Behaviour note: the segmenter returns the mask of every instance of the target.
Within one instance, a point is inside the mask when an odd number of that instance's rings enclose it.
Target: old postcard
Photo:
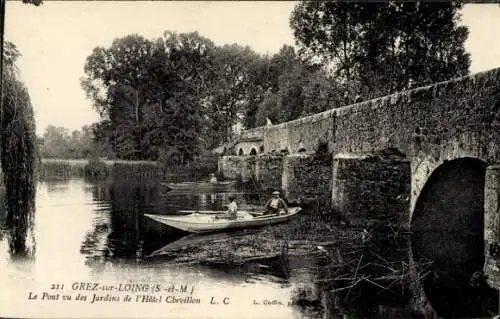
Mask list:
[[[500,5],[447,2],[233,1],[3,1],[2,50],[0,175],[0,318],[365,318],[496,317],[499,313],[500,261],[500,48]]]

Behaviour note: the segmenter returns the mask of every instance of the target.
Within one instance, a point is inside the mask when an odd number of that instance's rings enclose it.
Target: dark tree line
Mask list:
[[[208,150],[233,139],[235,124],[241,123],[250,128],[266,124],[268,119],[275,124],[352,103],[360,99],[366,99],[467,74],[471,57],[465,52],[464,43],[468,34],[467,27],[457,26],[461,4],[448,2],[379,2],[373,3],[324,1],[305,1],[298,3],[289,19],[299,50],[284,45],[275,55],[260,55],[249,48],[236,44],[219,46],[197,33],[178,34],[166,31],[159,39],[146,39],[136,34],[117,39],[107,48],[97,47],[87,59],[82,86],[102,117],[93,130],[97,140],[110,146],[118,158],[133,159],[163,159],[170,162],[183,163],[191,161]]]
[[[300,60],[292,47],[284,47],[280,53],[272,57],[259,55],[248,47],[244,47],[236,44],[219,46],[196,33],[180,34],[166,32],[161,39],[148,40],[138,35],[131,35],[115,40],[109,48],[96,48],[86,61],[85,68],[86,77],[82,81],[82,86],[101,115],[101,120],[94,129],[96,138],[109,144],[118,157],[130,159],[154,159],[163,158],[171,162],[186,163],[205,151],[230,140],[233,136],[234,125],[240,122],[252,127],[264,123],[266,116],[279,122],[303,115],[302,111],[295,115],[295,104],[290,104],[303,82],[307,81],[313,90],[313,79],[303,80],[304,76],[321,77],[323,81],[328,81],[324,73],[316,67]],[[280,94],[280,113],[267,109],[269,94]],[[325,88],[330,86],[322,83]]]

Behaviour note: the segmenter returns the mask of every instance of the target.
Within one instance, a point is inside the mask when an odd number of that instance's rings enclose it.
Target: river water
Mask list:
[[[94,317],[99,316],[116,317],[228,318],[313,318],[300,310],[286,305],[291,299],[294,292],[307,278],[298,273],[291,278],[283,278],[279,270],[274,271],[270,265],[256,263],[239,267],[202,265],[198,263],[175,263],[159,258],[143,258],[153,251],[180,238],[181,234],[172,233],[166,235],[144,220],[143,213],[174,213],[179,209],[207,209],[222,208],[227,202],[227,194],[203,194],[173,193],[165,195],[157,183],[113,182],[90,182],[83,179],[68,179],[39,182],[37,190],[35,223],[32,237],[36,243],[36,251],[32,259],[14,260],[8,253],[7,234],[2,230],[0,242],[0,281],[3,287],[0,302],[0,315],[10,317],[24,317],[28,315],[39,317]],[[162,296],[162,302],[142,302],[150,299],[123,301],[127,293],[137,299],[137,295]],[[106,286],[115,286],[109,297],[120,297],[120,302],[106,301]],[[124,291],[137,284],[150,287],[147,292]],[[95,294],[104,297],[102,301],[92,302]],[[162,291],[153,293],[153,286],[160,286]],[[191,303],[177,302],[186,296]],[[71,295],[72,300],[62,300],[63,295]],[[178,290],[174,293],[167,291],[170,287]],[[101,290],[93,291],[96,282]],[[88,296],[86,301],[78,300],[84,295]],[[254,306],[254,300],[261,305]]]
[[[339,232],[319,220],[315,226],[310,210],[284,225],[256,230],[194,237],[160,225],[146,218],[144,214],[174,214],[183,209],[216,210],[225,208],[229,194],[236,194],[240,209],[259,207],[268,196],[250,190],[230,189],[213,193],[168,192],[155,180],[145,181],[121,180],[91,181],[82,178],[42,180],[37,185],[36,216],[31,237],[36,250],[31,258],[15,258],[9,254],[7,234],[4,224],[0,223],[0,281],[3,287],[0,300],[0,317],[88,317],[223,318],[341,318],[345,313],[357,313],[347,306],[332,305],[334,297],[327,293],[335,286],[322,284],[325,278],[340,278],[338,264],[343,264],[349,276],[364,276],[368,289],[345,289],[352,308],[372,307],[379,318],[389,316],[382,304],[405,308],[408,298],[400,281],[389,279],[401,275],[393,269],[408,262],[406,251],[391,259],[397,249],[383,233],[378,247],[366,239],[366,231],[358,231],[342,240],[336,233],[334,248],[330,247],[328,235]],[[382,264],[385,272],[375,271],[383,280],[376,283],[372,272],[362,273],[364,269]],[[460,248],[451,238],[445,245],[456,247],[445,257],[449,262]],[[392,287],[401,295],[388,301],[380,293],[389,291]],[[453,300],[469,299],[463,297],[443,301],[449,309],[458,309]],[[447,292],[440,290],[441,297],[457,290],[452,284]],[[440,281],[427,276],[431,289]],[[403,240],[402,248],[411,244]],[[313,242],[302,238],[317,238]],[[282,242],[287,242],[285,253]],[[468,293],[478,295],[475,290]]]

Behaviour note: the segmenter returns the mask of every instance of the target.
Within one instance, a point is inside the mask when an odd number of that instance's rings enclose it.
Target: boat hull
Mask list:
[[[195,182],[173,183],[163,183],[161,184],[171,190],[183,190],[210,189],[225,188],[233,186],[236,184],[236,181],[229,181],[225,182],[219,182],[215,183],[205,182]]]
[[[158,222],[187,232],[196,233],[207,233],[225,231],[248,228],[259,227],[286,222],[301,211],[301,207],[294,207],[289,209],[289,213],[282,215],[278,215],[260,216],[256,217],[249,213],[239,213],[237,219],[233,220],[225,219],[222,218],[218,219],[207,214],[192,214],[183,216],[157,215],[145,214],[145,216]]]

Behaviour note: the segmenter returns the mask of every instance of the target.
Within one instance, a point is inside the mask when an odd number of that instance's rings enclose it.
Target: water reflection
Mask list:
[[[198,193],[186,191],[164,191],[155,183],[147,184],[114,183],[94,187],[93,202],[106,203],[110,206],[100,214],[96,211],[94,219],[94,228],[83,245],[89,258],[102,264],[102,258],[108,258],[112,263],[123,259],[146,263],[162,260],[168,263],[198,262],[205,265],[204,269],[210,272],[210,276],[232,278],[236,281],[250,283],[262,281],[283,284],[296,283],[294,293],[295,303],[311,317],[321,314],[333,318],[345,313],[359,317],[379,317],[381,313],[412,312],[407,309],[413,293],[409,289],[408,257],[409,237],[401,235],[395,240],[395,230],[391,228],[370,230],[368,239],[364,237],[366,233],[360,232],[360,238],[347,238],[341,246],[326,248],[324,253],[317,254],[314,246],[309,247],[303,254],[297,256],[290,252],[272,251],[262,247],[255,251],[253,241],[267,241],[272,240],[265,234],[251,232],[190,236],[144,218],[143,214],[177,214],[179,210],[223,210],[228,203],[228,195],[236,195],[240,209],[259,209],[268,195],[250,189],[242,190],[230,189],[225,192],[211,193]],[[423,285],[434,288],[425,292],[432,297],[437,294],[441,296],[441,302],[455,309],[454,315],[486,313],[477,308],[491,309],[491,306],[481,305],[480,297],[476,300],[470,296],[478,295],[476,288],[471,288],[468,281],[455,277],[457,261],[456,250],[452,248],[444,260],[433,258],[433,275],[425,278]],[[457,241],[449,237],[440,247],[456,247]],[[162,259],[143,258],[161,249]],[[220,253],[225,249],[231,251]],[[427,246],[419,250],[425,251]]]
[[[57,312],[58,316],[68,317],[83,313],[87,316],[94,317],[105,312],[111,316],[120,317],[125,313],[129,316],[142,316],[147,313],[164,313],[166,317],[176,318],[180,312],[186,317],[197,318],[200,313],[209,313],[209,304],[194,308],[182,305],[167,309],[162,305],[121,305],[117,308],[103,306],[85,307],[76,303],[63,308],[54,304],[32,302],[25,306],[27,291],[47,289],[48,282],[60,282],[69,285],[75,281],[123,282],[136,281],[154,282],[166,286],[174,282],[184,282],[196,286],[198,296],[205,299],[217,292],[242,298],[235,298],[228,313],[219,313],[221,317],[231,318],[231,313],[243,307],[248,309],[242,317],[252,318],[270,315],[274,318],[299,318],[297,311],[290,307],[272,308],[248,308],[250,296],[267,296],[280,299],[286,302],[289,298],[289,284],[284,284],[289,276],[280,266],[279,258],[272,258],[231,265],[173,264],[161,259],[148,259],[143,256],[186,235],[167,231],[143,218],[144,213],[175,213],[178,209],[222,207],[227,204],[226,194],[172,194],[164,196],[155,183],[117,183],[113,180],[88,182],[82,179],[44,180],[39,184],[36,203],[37,221],[34,233],[38,243],[36,258],[28,268],[7,258],[1,258],[0,281],[10,288],[8,296],[0,298],[1,316],[20,317],[28,312],[42,316],[49,316]],[[7,251],[5,225],[5,219],[2,215],[0,249]]]
[[[445,317],[490,317],[498,312],[498,292],[487,285],[482,272],[482,267],[484,260],[483,249],[481,251],[483,232],[452,232],[443,230],[439,231],[429,230],[425,232],[420,231],[413,233],[412,240],[415,260],[419,261],[428,260],[433,262],[428,274],[422,281],[423,287],[426,294],[439,315]]]
[[[9,258],[18,259],[32,258],[36,250],[36,242],[33,233],[35,211],[34,202],[35,190],[28,186],[25,190],[17,185],[12,189],[0,188],[0,240],[5,238],[8,243],[8,248]]]
[[[344,315],[376,318],[414,315],[408,308],[412,295],[408,288],[408,258],[409,236],[390,228],[350,230],[334,229],[328,216],[319,216],[309,209],[289,223],[266,228],[205,235],[190,235],[164,226],[145,218],[144,214],[177,214],[180,209],[219,210],[228,204],[229,193],[236,195],[241,209],[259,209],[268,195],[249,189],[238,188],[215,193],[166,192],[154,181],[113,180],[93,181],[79,179],[47,180],[40,183],[37,194],[37,221],[34,233],[39,247],[34,265],[28,269],[3,259],[1,281],[16,287],[12,296],[21,296],[34,286],[44,287],[47,281],[97,280],[110,282],[140,280],[169,284],[174,280],[184,280],[202,287],[199,295],[210,295],[217,291],[243,295],[239,309],[245,309],[247,317],[300,318],[340,318]],[[294,307],[258,308],[249,309],[248,302],[255,297],[293,302]],[[464,303],[464,307],[477,305],[477,301],[467,305],[464,298],[455,300],[445,284],[452,281],[441,272],[441,278],[430,277],[426,279],[443,290],[450,301],[457,300]],[[6,216],[0,214],[0,248],[6,249]],[[24,309],[20,302],[25,300],[20,297],[7,304],[1,299],[0,309]],[[197,318],[200,312],[182,308],[187,317]],[[434,265],[445,269],[447,259],[434,259]],[[439,247],[453,247],[453,237]],[[139,308],[129,313],[141,316],[146,311]],[[122,313],[116,312],[118,318]]]

